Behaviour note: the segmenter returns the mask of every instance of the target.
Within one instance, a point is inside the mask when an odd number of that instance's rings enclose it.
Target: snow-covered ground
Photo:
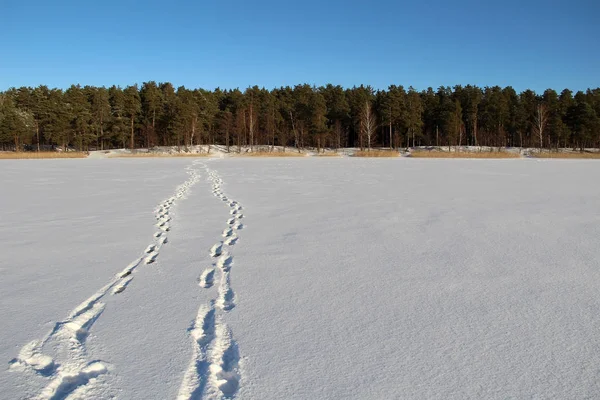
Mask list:
[[[310,148],[297,149],[289,147],[275,146],[243,146],[239,148],[235,146],[231,146],[228,151],[227,147],[222,145],[195,145],[193,146],[159,146],[148,149],[136,149],[135,153],[139,155],[168,156],[200,154],[218,158],[245,156],[254,152],[274,152],[278,153],[285,152],[295,155],[313,156],[325,154],[329,155],[352,156],[361,149],[357,148],[322,149]],[[502,147],[503,148],[484,146],[416,146],[408,149],[404,148],[398,149],[400,155],[407,156],[414,152],[426,151],[448,153],[460,152],[465,153],[495,152],[499,151],[521,155],[523,157],[529,157],[540,151],[536,148]],[[94,159],[105,158],[126,157],[132,154],[131,149],[112,149],[112,150],[90,151],[88,158]],[[552,148],[552,152],[557,152],[571,154],[580,154],[580,149],[562,148],[557,150]],[[585,152],[597,154],[600,150],[596,148],[586,148]],[[389,150],[389,148],[379,148],[377,149]],[[546,148],[543,152],[549,152]]]
[[[3,161],[0,177],[0,356],[6,365],[0,372],[0,398],[186,399],[236,397],[241,399],[542,398],[596,398],[600,392],[598,369],[600,362],[600,214],[600,169],[596,161],[554,160],[465,160],[312,158],[147,159]]]

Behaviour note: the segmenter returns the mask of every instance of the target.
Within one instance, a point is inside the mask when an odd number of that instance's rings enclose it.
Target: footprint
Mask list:
[[[227,222],[227,224],[232,225],[235,223],[236,219],[237,218],[229,218]]]
[[[227,253],[223,253],[218,259],[216,264],[217,266],[218,267],[224,271],[229,271],[230,268],[233,261],[233,257]]]
[[[106,304],[97,302],[90,305],[86,311],[82,312],[66,323],[63,326],[74,334],[76,339],[80,342],[84,341],[88,334],[89,330],[95,321],[97,320],[104,310]]]
[[[58,399],[65,399],[70,397],[70,394],[74,393],[77,389],[87,385],[89,381],[107,372],[108,370],[107,366],[101,362],[97,361],[94,361],[80,371],[70,371],[61,373],[43,390],[38,398],[51,400]]]
[[[221,282],[219,286],[218,293],[217,306],[224,311],[229,311],[235,307],[235,295],[233,291],[230,286],[229,277],[229,273],[223,273],[221,278]]]
[[[209,288],[213,285],[214,279],[214,275],[215,269],[213,268],[206,268],[200,276],[199,285],[204,288]]]
[[[227,228],[223,231],[222,236],[225,237],[229,237],[233,234],[233,230],[231,228]]]
[[[122,271],[117,275],[118,278],[122,278],[127,276],[131,274],[134,269],[139,265],[143,258],[138,258],[132,262]]]
[[[233,398],[236,394],[239,388],[240,380],[239,364],[240,356],[238,347],[228,326],[222,322],[220,317],[215,327],[215,334],[214,343],[209,354],[209,358],[211,363],[209,381],[223,394],[218,398]]]
[[[124,279],[113,289],[113,295],[115,294],[119,294],[123,292],[131,281],[132,281],[133,277],[130,275],[129,275]]]
[[[224,242],[226,245],[231,246],[235,245],[237,243],[238,239],[237,234],[236,236],[234,232],[234,234],[228,237]]]
[[[35,340],[23,346],[23,347],[16,358],[10,361],[10,368],[22,368],[28,366],[38,372],[47,373],[54,369],[55,363],[52,357],[42,354],[42,342]]]
[[[199,308],[193,327],[190,334],[199,345],[206,345],[213,339],[215,326],[215,312],[213,303],[211,302],[208,306],[204,305]],[[202,354],[198,354],[199,357]]]
[[[158,255],[158,252],[151,252],[144,260],[145,264],[150,264],[154,263]]]
[[[216,244],[210,249],[210,253],[211,257],[217,257],[221,255],[222,253],[222,247],[223,243],[221,242],[220,242]]]
[[[156,249],[156,245],[154,244],[152,244],[148,246],[147,247],[144,252],[147,254],[151,253],[152,252]]]

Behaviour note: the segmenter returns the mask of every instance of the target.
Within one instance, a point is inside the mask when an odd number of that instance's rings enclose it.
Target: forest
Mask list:
[[[391,85],[385,91],[362,85],[349,88],[330,84],[318,87],[305,84],[269,90],[255,86],[243,90],[214,90],[175,88],[172,84],[149,81],[141,85],[101,87],[73,85],[65,90],[45,86],[12,88],[0,93],[0,150],[37,151],[59,148],[84,151],[117,148],[150,148],[156,146],[178,146],[184,149],[192,145],[221,144],[234,151],[242,146],[285,146],[316,149],[350,147],[370,148],[381,147],[395,148],[421,146],[475,146],[561,148],[600,148],[600,88],[575,92],[564,88],[560,93],[550,88],[540,95],[531,90],[518,93],[511,87],[480,87],[468,85],[418,91],[411,87]]]

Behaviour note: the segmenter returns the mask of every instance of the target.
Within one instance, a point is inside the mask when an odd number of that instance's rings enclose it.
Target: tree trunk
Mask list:
[[[36,122],[36,128],[37,146],[37,151],[40,152],[40,142],[39,127],[39,123]]]
[[[102,146],[101,144],[103,136],[103,123],[102,114],[100,117],[100,125],[99,134],[97,138],[97,148]]]
[[[299,144],[299,139],[297,130],[296,130],[292,112],[290,110],[289,112],[290,118],[292,125],[292,129],[294,133],[295,139],[295,146],[298,150],[300,153]]]
[[[196,122],[194,118],[192,121],[192,129],[190,141],[190,147],[194,146],[193,145],[194,138],[195,134],[195,130]]]
[[[226,145],[227,153],[231,152],[230,151],[229,136],[229,124],[228,126],[227,124],[225,133],[226,139]]]
[[[474,144],[476,146],[478,146],[477,131],[477,114],[475,114],[474,117],[473,126]]]
[[[520,142],[520,148],[523,148],[523,137],[522,132],[523,131],[519,130]]]
[[[208,129],[208,141],[207,154],[210,154],[211,146],[211,144],[214,144],[213,132],[214,126],[211,124]]]
[[[132,115],[130,119],[131,123],[131,143],[130,143],[132,151],[134,148],[134,116]]]
[[[254,137],[254,123],[253,110],[253,106],[251,103],[249,111],[249,126],[250,144],[250,148],[251,152],[253,151]]]
[[[339,120],[336,120],[335,122],[337,137],[337,141],[336,150],[340,148],[341,146],[341,124]]]

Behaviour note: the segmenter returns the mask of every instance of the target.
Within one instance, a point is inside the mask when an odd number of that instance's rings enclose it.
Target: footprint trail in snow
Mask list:
[[[199,287],[209,289],[215,284],[215,274],[218,274],[216,297],[206,305],[201,305],[190,332],[193,347],[192,358],[184,376],[177,399],[182,400],[205,399],[225,399],[234,397],[238,391],[241,379],[239,363],[240,359],[239,349],[230,329],[224,321],[225,314],[235,307],[235,293],[231,285],[231,272],[233,265],[232,249],[239,239],[238,233],[244,226],[240,221],[243,217],[241,205],[236,201],[231,200],[222,190],[223,181],[216,172],[205,166],[212,188],[213,195],[225,203],[229,209],[229,217],[221,234],[221,240],[211,247],[208,252],[212,264],[201,273],[199,280]]]
[[[48,379],[46,385],[35,398],[42,400],[66,399],[75,394],[84,396],[97,377],[110,371],[111,367],[109,363],[98,360],[89,360],[86,347],[86,342],[95,321],[100,318],[105,308],[105,303],[100,301],[107,295],[118,295],[124,292],[133,280],[136,269],[141,265],[156,263],[161,247],[168,242],[167,235],[171,228],[170,210],[178,200],[185,199],[190,188],[200,181],[200,177],[195,162],[186,168],[189,177],[184,183],[177,187],[174,195],[163,201],[156,207],[155,214],[157,231],[153,236],[153,242],[147,246],[142,255],[128,265],[103,287],[78,306],[63,320],[55,323],[54,328],[42,338],[27,343],[10,363],[10,370]]]

